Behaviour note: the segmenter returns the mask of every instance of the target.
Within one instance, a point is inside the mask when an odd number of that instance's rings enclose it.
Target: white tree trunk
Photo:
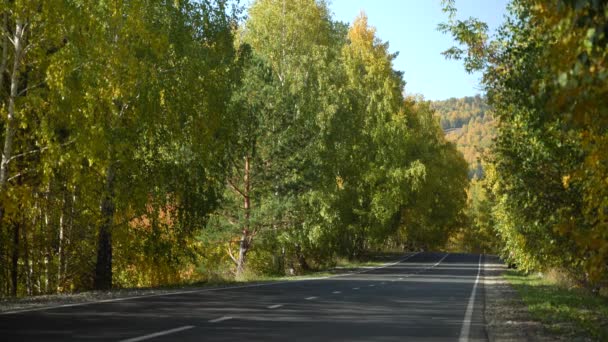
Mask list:
[[[17,124],[15,104],[18,94],[20,71],[21,61],[23,50],[23,40],[25,29],[25,25],[21,20],[17,20],[15,29],[12,41],[14,46],[14,58],[10,81],[10,91],[8,107],[8,112],[2,158],[0,165],[0,195],[4,194],[6,190],[6,184],[9,177],[9,165],[13,152],[13,142],[16,131]]]
[[[2,28],[5,33],[1,36],[2,44],[2,55],[0,65],[0,90],[4,88],[4,73],[6,70],[8,62],[8,38],[6,34],[8,26],[8,13],[2,13],[3,17]]]

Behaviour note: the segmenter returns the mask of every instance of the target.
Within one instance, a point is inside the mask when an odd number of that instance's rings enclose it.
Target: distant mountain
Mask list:
[[[454,142],[463,154],[470,166],[470,177],[476,176],[481,177],[483,173],[481,166],[478,162],[482,155],[490,146],[495,133],[495,122],[492,116],[490,108],[486,103],[483,97],[478,95],[473,97],[455,98],[439,101],[432,101],[431,106],[435,109],[436,113],[440,118],[441,125],[445,133],[448,140]]]

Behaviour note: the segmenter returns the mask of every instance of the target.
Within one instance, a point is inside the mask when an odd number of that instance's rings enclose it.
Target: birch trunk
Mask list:
[[[248,155],[245,159],[244,185],[243,194],[244,216],[245,220],[243,228],[242,236],[239,247],[239,253],[237,263],[236,278],[241,279],[244,275],[247,253],[249,249],[252,237],[251,234],[250,219],[251,203],[250,194],[251,190],[250,173],[251,171],[250,158]]]
[[[25,30],[25,25],[21,20],[17,20],[13,38],[14,50],[14,56],[13,67],[11,72],[9,101],[4,143],[2,155],[2,159],[0,163],[0,195],[4,195],[7,181],[9,177],[9,165],[13,152],[13,142],[16,131],[17,125],[15,103],[18,95],[20,67],[23,48],[23,38]],[[2,211],[0,211],[0,215],[3,215]]]
[[[26,282],[25,280],[27,294],[30,296],[33,295],[32,277],[32,273],[31,262],[29,254],[29,247],[27,231],[27,225],[25,221],[22,228],[23,244],[22,242],[23,248],[23,259],[25,270]],[[34,221],[34,227],[35,225],[35,219]]]
[[[111,164],[106,172],[106,176],[105,193],[101,202],[101,215],[102,217],[99,229],[97,249],[97,259],[95,273],[94,286],[96,290],[109,290],[112,286],[112,249],[111,232],[113,223],[113,219],[115,207],[114,200],[114,166]]]
[[[62,211],[60,215],[59,223],[58,244],[58,248],[57,283],[57,291],[59,291],[63,281],[63,272],[62,274],[64,259],[64,225],[65,217],[64,219],[65,206],[65,202],[64,202]]]
[[[8,13],[4,12],[3,17],[2,29],[6,33],[2,35],[2,59],[0,62],[0,92],[4,87],[4,73],[6,70],[8,62],[8,38],[6,35],[8,31]]]
[[[24,26],[23,21],[17,20],[13,40],[15,52],[10,82],[10,91],[4,143],[0,165],[0,197],[4,197],[7,182],[9,175],[9,164],[13,151],[13,142],[17,126],[15,107],[15,102],[18,94],[19,80],[19,71],[23,46]],[[11,281],[12,281],[11,295],[16,297],[18,286],[18,272],[19,246],[19,224],[17,223],[14,227],[12,265]],[[6,36],[3,36],[3,59],[2,64],[6,63],[5,55],[7,52]],[[4,215],[4,204],[0,202],[0,224]],[[7,17],[4,13],[4,23],[7,23]]]
[[[12,282],[11,291],[11,296],[16,297],[18,290],[18,269],[19,251],[20,223],[15,223],[13,227],[13,242],[12,259],[11,266],[12,264],[11,273],[11,284]]]

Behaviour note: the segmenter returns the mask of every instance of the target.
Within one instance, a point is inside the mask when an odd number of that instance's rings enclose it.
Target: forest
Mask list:
[[[496,239],[482,239],[476,243],[478,249],[495,248],[509,261],[525,271],[544,271],[556,269],[564,273],[579,285],[596,293],[607,293],[608,285],[608,23],[608,4],[604,1],[571,1],[511,0],[504,23],[493,35],[486,23],[474,18],[458,20],[454,0],[443,0],[447,21],[438,26],[441,31],[453,37],[458,44],[443,52],[447,58],[462,60],[467,71],[479,71],[483,74],[482,84],[495,121],[495,137],[483,161],[484,178],[472,181],[468,211],[472,224],[467,232],[472,238],[464,241],[475,242],[474,236],[488,236]]]
[[[393,66],[395,56],[362,14],[350,25],[335,21],[323,0],[256,0],[246,9],[227,0],[191,1],[138,0],[105,2],[97,1],[1,1],[0,105],[2,153],[0,168],[0,296],[9,297],[129,287],[149,287],[219,279],[247,280],[258,274],[301,273],[331,265],[336,258],[356,258],[371,250],[441,249],[466,221],[467,164],[453,143],[447,142],[431,104],[419,97],[404,97],[405,79]]]

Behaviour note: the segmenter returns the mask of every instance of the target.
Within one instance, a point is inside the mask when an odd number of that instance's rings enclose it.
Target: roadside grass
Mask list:
[[[339,259],[336,264],[336,268],[350,268],[371,267],[378,267],[382,266],[387,263],[387,261],[373,260],[357,260]]]
[[[598,296],[590,293],[584,289],[564,287],[555,281],[536,274],[527,275],[520,271],[510,270],[503,275],[520,295],[527,306],[533,318],[543,323],[546,329],[552,333],[558,334],[571,340],[579,340],[584,337],[599,341],[608,341],[608,298]]]
[[[331,266],[319,267],[314,267],[310,270],[302,274],[294,275],[262,275],[254,273],[248,273],[240,283],[257,282],[302,280],[310,278],[315,278],[332,276],[340,274],[345,272],[362,268],[370,268],[381,267],[389,263],[394,262],[402,258],[405,253],[389,252],[381,253],[380,252],[363,255],[355,259],[339,258],[335,259]]]
[[[375,253],[365,254],[355,259],[340,258],[336,259],[336,263],[335,268],[350,268],[373,267],[380,267],[388,263],[396,261],[404,257],[404,252],[398,251],[400,252],[379,252]]]

